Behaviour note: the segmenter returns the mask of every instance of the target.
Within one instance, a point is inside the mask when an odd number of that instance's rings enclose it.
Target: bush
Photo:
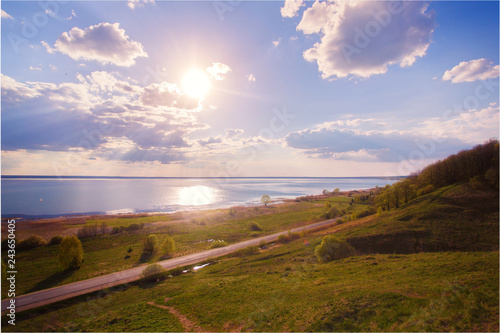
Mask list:
[[[167,272],[163,267],[158,264],[154,264],[147,266],[142,272],[142,279],[147,282],[154,282],[158,280],[162,280],[166,278],[168,276]]]
[[[37,235],[33,235],[23,240],[18,243],[17,248],[20,250],[30,249],[45,245],[48,243],[43,238]]]
[[[138,224],[134,224],[136,223],[132,224],[131,224],[127,227],[126,228],[127,231],[133,231],[141,229],[141,226]]]
[[[332,219],[336,217],[341,216],[341,212],[335,207],[331,207],[325,211],[321,216],[321,218],[326,219]]]
[[[168,235],[167,235],[162,243],[161,247],[162,253],[168,255],[172,254],[175,250],[175,243],[173,239]]]
[[[244,248],[237,251],[231,254],[230,256],[239,257],[241,257],[255,254],[259,253],[259,249],[258,246],[249,246],[251,247]]]
[[[249,225],[249,229],[253,231],[262,231],[262,227],[257,223],[255,222],[251,222]]]
[[[380,217],[381,216],[383,212],[383,209],[380,205],[377,210],[377,215]]]
[[[62,241],[60,247],[58,256],[61,264],[63,268],[68,269],[73,269],[77,268],[81,266],[83,262],[83,249],[80,240],[76,236],[72,235],[70,236],[65,236]]]
[[[212,249],[217,248],[224,247],[228,245],[228,243],[222,240],[218,240],[214,242],[210,245],[211,250]]]
[[[320,262],[329,262],[331,261],[349,257],[355,254],[355,250],[346,242],[335,237],[330,235],[324,237],[320,245],[316,247],[315,252],[317,257]]]
[[[63,237],[59,235],[55,235],[57,236],[54,236],[50,239],[49,244],[50,245],[56,245],[61,243],[63,239]]]
[[[289,242],[290,240],[290,239],[287,235],[283,234],[282,234],[278,236],[277,241],[279,243],[284,244]]]
[[[158,246],[158,240],[156,235],[152,234],[150,235],[149,235],[144,239],[144,243],[143,252],[148,253],[152,253],[156,251]]]

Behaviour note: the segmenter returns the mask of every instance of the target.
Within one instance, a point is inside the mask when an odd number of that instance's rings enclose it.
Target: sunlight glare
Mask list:
[[[195,206],[206,205],[211,204],[215,202],[217,198],[217,191],[215,188],[207,186],[203,186],[196,186],[184,187],[180,188],[178,192],[178,200],[177,204],[185,206]]]
[[[203,71],[196,69],[192,69],[185,74],[182,83],[182,88],[185,94],[195,98],[200,98],[204,97],[208,92],[210,88],[210,82],[208,76]]]

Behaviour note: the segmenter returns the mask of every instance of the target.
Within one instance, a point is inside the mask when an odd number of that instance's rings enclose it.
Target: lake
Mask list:
[[[43,217],[76,214],[100,214],[158,212],[170,212],[185,210],[220,208],[241,205],[257,205],[264,194],[269,195],[273,200],[277,200],[307,195],[321,194],[324,189],[331,191],[336,188],[343,190],[365,189],[394,183],[394,179],[368,177],[352,178],[107,178],[101,177],[97,178],[83,177],[74,178],[38,177],[4,177],[1,182],[1,209],[2,217]]]

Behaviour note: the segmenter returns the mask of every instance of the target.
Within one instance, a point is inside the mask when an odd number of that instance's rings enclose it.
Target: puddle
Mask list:
[[[199,266],[197,266],[193,267],[193,271],[195,271],[205,267],[211,264],[207,263]]]

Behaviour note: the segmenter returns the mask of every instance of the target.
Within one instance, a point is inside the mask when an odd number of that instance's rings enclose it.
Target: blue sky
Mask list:
[[[42,2],[2,1],[1,47],[2,97],[2,174],[137,176],[360,176],[405,175],[430,163],[494,137],[498,138],[499,13],[498,2],[447,2],[219,1],[192,2],[137,0],[101,2]]]

